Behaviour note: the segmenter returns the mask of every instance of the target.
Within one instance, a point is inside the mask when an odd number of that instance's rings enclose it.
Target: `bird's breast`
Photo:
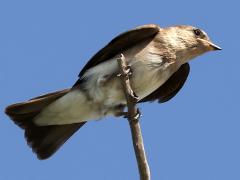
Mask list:
[[[148,58],[148,59],[140,61],[137,62],[133,68],[133,77],[130,79],[132,84],[132,87],[134,91],[139,97],[141,99],[145,97],[150,94],[162,85],[171,75],[171,68],[169,68],[169,64],[167,62],[163,62],[161,58],[159,57],[158,56],[159,59]]]
[[[150,94],[163,84],[172,74],[170,66],[172,65],[167,62],[165,62],[158,56],[153,56],[151,53],[147,56],[141,56],[131,57],[131,60],[127,55],[126,57],[127,63],[131,66],[132,75],[130,76],[130,80],[133,91],[138,95],[140,99],[145,97]],[[85,86],[90,97],[95,101],[106,106],[114,106],[118,104],[125,104],[126,102],[119,76],[117,77],[119,70],[118,64],[116,59],[113,59],[101,64],[87,72],[88,80]]]

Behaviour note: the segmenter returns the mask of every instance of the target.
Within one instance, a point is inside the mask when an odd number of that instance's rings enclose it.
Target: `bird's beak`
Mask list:
[[[222,50],[222,48],[209,41],[210,42],[208,42],[210,46],[212,49],[213,50]]]
[[[222,50],[222,48],[216,45],[209,40],[202,39],[198,38],[198,40],[202,42],[203,45],[204,43],[205,47],[206,45],[208,49],[211,50]]]

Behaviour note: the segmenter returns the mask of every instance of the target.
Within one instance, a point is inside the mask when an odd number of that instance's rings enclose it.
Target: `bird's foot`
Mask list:
[[[124,110],[126,106],[127,105],[122,104],[118,104],[120,105],[116,105],[115,108],[114,106],[112,110],[114,115],[114,116],[118,117],[122,116],[126,116],[127,114],[127,112],[124,112]]]
[[[125,69],[126,74],[128,77],[132,77],[131,76],[133,72],[131,68],[131,65],[127,65]],[[120,77],[123,75],[120,73],[116,75],[119,77]]]
[[[115,113],[115,116],[118,117],[128,118],[128,112],[123,112],[125,111],[121,112]]]
[[[139,109],[137,109],[137,113],[133,116],[130,116],[128,112],[124,112],[124,111],[121,112],[116,115],[118,117],[122,117],[127,119],[136,120],[138,121],[139,119],[142,115]]]
[[[139,120],[139,119],[142,115],[138,107],[137,110],[137,111],[133,118],[135,120]]]
[[[127,65],[126,70],[127,75],[130,76],[131,76],[133,71],[132,72],[131,65]]]

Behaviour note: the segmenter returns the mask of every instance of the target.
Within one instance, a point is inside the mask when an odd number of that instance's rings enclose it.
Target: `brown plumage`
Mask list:
[[[190,69],[188,61],[193,58],[211,50],[219,50],[220,48],[212,43],[204,32],[189,26],[179,26],[161,29],[158,25],[151,24],[138,27],[119,35],[92,57],[79,74],[79,78],[72,88],[63,90],[37,97],[28,101],[11,105],[6,108],[5,112],[17,125],[24,129],[27,142],[40,159],[45,159],[51,156],[55,152],[80,128],[89,120],[86,115],[92,112],[95,116],[100,118],[104,115],[116,109],[113,107],[106,106],[104,99],[109,96],[98,97],[99,90],[103,94],[112,90],[115,83],[115,90],[118,97],[113,97],[112,104],[118,105],[116,107],[122,107],[122,102],[118,103],[114,102],[114,98],[121,99],[122,92],[116,87],[120,80],[113,75],[119,73],[105,74],[112,71],[111,67],[118,69],[113,66],[114,59],[118,54],[126,52],[126,59],[135,59],[136,63],[132,66],[133,70],[133,77],[141,77],[138,80],[147,73],[151,74],[153,72],[143,66],[148,67],[164,76],[149,76],[149,79],[144,79],[147,84],[154,79],[157,83],[162,82],[157,80],[162,78],[164,82],[141,99],[140,102],[147,102],[157,100],[161,103],[168,101],[177,94],[184,84],[188,76]],[[89,103],[86,100],[94,102],[89,107],[89,112],[83,112],[85,119],[78,113]],[[102,88],[102,83],[96,85],[94,78],[101,82],[108,81],[111,87]],[[133,84],[137,87],[139,92],[144,91],[144,87],[138,87],[138,82],[131,79]],[[98,77],[84,76],[91,70],[92,74],[96,73]],[[139,55],[138,53],[148,46],[148,51]],[[77,122],[70,122],[68,117],[77,118]],[[102,106],[106,107],[104,111],[94,112],[94,110],[103,108]],[[164,74],[165,70],[169,72],[169,77]],[[98,93],[91,91],[98,87]],[[95,104],[95,98],[99,100]],[[108,65],[105,63],[111,60]],[[98,74],[100,69],[102,74]],[[139,66],[138,62],[143,65]],[[108,98],[105,102],[109,102]],[[139,70],[144,71],[139,73]],[[51,115],[54,111],[54,116]],[[35,120],[42,120],[39,122]],[[81,105],[76,107],[75,105]]]

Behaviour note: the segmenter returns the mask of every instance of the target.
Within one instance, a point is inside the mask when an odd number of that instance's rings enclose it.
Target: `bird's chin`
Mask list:
[[[194,46],[194,48],[193,46],[189,52],[189,56],[188,57],[189,61],[205,53],[209,51],[209,50],[204,47],[201,47],[201,48],[198,46]]]

